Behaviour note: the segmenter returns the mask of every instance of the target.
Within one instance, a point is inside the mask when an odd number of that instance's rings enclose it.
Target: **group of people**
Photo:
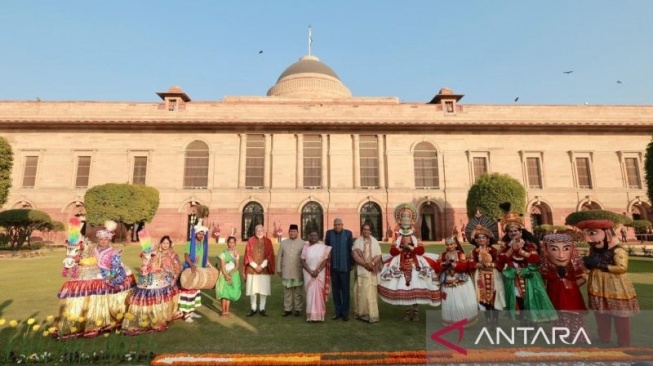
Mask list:
[[[554,326],[565,327],[574,335],[583,327],[588,308],[593,310],[598,329],[598,341],[604,343],[610,342],[612,326],[614,322],[617,335],[617,343],[621,346],[630,346],[630,318],[639,312],[637,297],[632,283],[627,276],[628,255],[615,236],[613,221],[589,218],[575,224],[580,231],[570,229],[546,235],[539,241],[525,229],[522,217],[508,208],[500,223],[505,235],[498,241],[497,223],[478,213],[470,221],[465,229],[468,241],[475,247],[468,258],[454,235],[446,240],[446,250],[437,260],[435,270],[439,273],[442,289],[442,316],[444,325],[463,320],[470,324],[474,322],[480,312],[484,313],[488,327],[494,328],[498,326],[500,310],[506,310],[508,315],[526,325],[541,322],[554,322]],[[576,245],[579,241],[586,241],[590,247],[588,255],[582,257]],[[588,306],[586,306],[580,289],[586,283],[588,287]],[[499,248],[492,246],[497,242],[501,244]],[[471,302],[472,297],[476,299],[476,303]]]
[[[282,317],[304,317],[308,323],[325,321],[327,299],[331,296],[334,307],[333,320],[349,321],[351,271],[355,272],[353,314],[356,319],[371,323],[380,322],[378,299],[406,307],[404,320],[419,321],[419,305],[442,306],[442,323],[450,324],[464,320],[469,325],[475,323],[481,313],[485,315],[487,327],[498,327],[500,310],[526,324],[554,321],[573,330],[584,326],[584,317],[588,308],[594,310],[600,342],[609,342],[613,321],[616,328],[618,345],[630,345],[630,318],[639,311],[635,290],[627,276],[628,254],[619,244],[612,221],[588,219],[575,225],[582,231],[569,230],[546,235],[540,242],[526,230],[521,216],[508,210],[500,222],[504,236],[499,240],[497,222],[478,213],[465,226],[466,238],[475,248],[467,255],[454,234],[445,240],[445,251],[439,255],[427,252],[413,231],[418,214],[413,204],[400,204],[395,211],[397,226],[393,232],[393,242],[388,254],[383,254],[378,240],[371,235],[371,226],[365,223],[357,240],[344,226],[342,219],[336,218],[322,241],[315,231],[308,233],[308,242],[300,239],[297,225],[290,225],[287,238],[281,241],[277,254],[262,225],[256,226],[254,235],[247,241],[242,262],[233,235],[227,239],[227,247],[220,253],[215,291],[223,317],[231,316],[231,303],[240,299],[243,286],[250,299],[250,308],[246,316],[268,316],[267,300],[271,293],[271,277],[276,274],[281,278],[284,294]],[[58,330],[61,337],[92,336],[120,327],[126,335],[165,330],[170,321],[180,318],[189,323],[200,317],[195,310],[201,304],[200,289],[181,286],[178,280],[182,271],[211,267],[208,252],[208,229],[200,224],[194,227],[182,261],[173,250],[172,239],[163,236],[156,247],[141,254],[142,264],[138,281],[127,266],[122,263],[120,251],[109,246],[112,233],[109,228],[96,232],[97,244],[86,242],[76,229],[74,217],[69,224],[68,251],[63,275],[69,278],[59,291],[60,311]],[[575,244],[583,239],[590,244],[589,254],[582,258]],[[585,304],[579,288],[587,283],[589,307]]]

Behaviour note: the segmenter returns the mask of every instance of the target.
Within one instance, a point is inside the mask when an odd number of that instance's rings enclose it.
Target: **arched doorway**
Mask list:
[[[360,228],[364,224],[369,224],[371,228],[372,234],[376,239],[381,239],[383,234],[382,221],[382,211],[380,206],[374,202],[369,201],[362,206],[360,214]]]
[[[421,208],[420,216],[421,218],[421,222],[418,229],[420,234],[421,239],[424,241],[432,241],[436,240],[436,214],[434,206],[429,203],[425,203]]]
[[[537,226],[544,225],[553,225],[552,215],[550,207],[546,203],[542,202],[537,202],[532,205],[530,210],[531,230],[534,230]]]
[[[303,240],[308,240],[308,235],[313,231],[317,231],[319,238],[323,238],[324,236],[323,210],[320,204],[314,201],[310,201],[304,205],[301,211],[301,236]]]
[[[242,233],[241,238],[244,242],[254,235],[256,225],[264,225],[264,212],[263,208],[259,203],[255,202],[250,202],[244,207],[242,215],[241,232]]]

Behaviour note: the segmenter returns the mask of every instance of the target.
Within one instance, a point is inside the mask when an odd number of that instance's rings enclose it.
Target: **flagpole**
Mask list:
[[[311,51],[312,37],[311,27],[309,24],[308,31],[308,53],[309,57],[311,55]]]

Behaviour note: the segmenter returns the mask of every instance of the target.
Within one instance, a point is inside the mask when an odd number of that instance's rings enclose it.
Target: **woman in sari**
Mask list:
[[[239,255],[236,249],[236,237],[230,236],[227,240],[227,248],[219,255],[220,265],[220,275],[216,284],[216,298],[221,300],[221,316],[226,317],[231,317],[230,308],[231,302],[239,300],[242,292],[240,275],[238,270],[239,266]]]
[[[329,296],[330,274],[330,267],[329,269],[331,247],[319,242],[317,232],[314,231],[309,234],[309,242],[305,244],[301,255],[302,263],[304,270],[304,281],[306,292],[306,308],[307,322],[319,322],[324,321],[326,310],[326,300]]]

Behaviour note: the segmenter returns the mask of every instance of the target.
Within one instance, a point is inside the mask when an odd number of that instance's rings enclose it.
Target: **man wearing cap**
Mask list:
[[[586,241],[590,244],[590,254],[582,259],[589,272],[588,285],[588,300],[590,309],[594,310],[598,331],[599,340],[604,343],[610,343],[612,324],[614,320],[618,346],[625,347],[630,346],[630,318],[639,312],[639,306],[634,286],[626,274],[628,267],[628,254],[619,244],[613,230],[614,224],[611,220],[592,219],[579,222],[575,225],[584,232]]]
[[[244,257],[244,270],[246,278],[246,295],[250,296],[251,308],[246,316],[250,317],[254,315],[258,312],[263,316],[269,315],[265,309],[267,296],[271,295],[270,275],[274,274],[275,268],[275,261],[274,251],[271,240],[264,236],[265,231],[262,225],[255,226],[255,235],[250,238],[246,245]],[[257,311],[257,294],[259,295],[260,300]]]
[[[298,237],[298,225],[291,224],[288,231],[289,238],[282,240],[279,249],[276,260],[276,272],[282,278],[282,282],[284,289],[284,311],[282,316],[286,317],[292,314],[294,308],[294,313],[297,317],[301,316],[303,305],[303,280],[301,256],[302,250],[305,243]]]
[[[191,239],[186,245],[184,257],[183,270],[190,268],[193,273],[198,267],[205,268],[208,266],[208,228],[204,226],[200,223],[191,229]],[[199,289],[187,289],[182,287],[180,290],[179,308],[183,315],[184,322],[192,323],[194,318],[202,318],[195,311],[197,307],[201,306],[201,298]]]

